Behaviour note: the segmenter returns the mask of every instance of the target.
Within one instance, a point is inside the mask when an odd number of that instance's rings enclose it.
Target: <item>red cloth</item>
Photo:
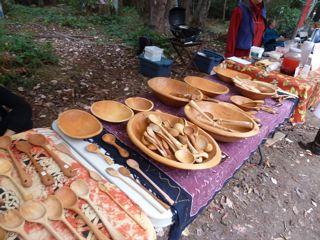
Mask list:
[[[236,48],[236,44],[238,32],[242,18],[242,11],[240,7],[236,7],[233,11],[232,16],[230,22],[227,40],[227,45],[226,50],[225,57],[237,56],[238,57],[248,56],[250,51],[251,50],[237,49]],[[265,25],[264,20],[262,14],[262,7],[263,7],[262,3],[261,3],[257,5],[253,4],[251,0],[250,1],[250,3],[253,14],[254,20],[253,18],[254,26],[254,31],[253,46],[258,46],[259,48],[262,44],[263,36],[265,29]]]

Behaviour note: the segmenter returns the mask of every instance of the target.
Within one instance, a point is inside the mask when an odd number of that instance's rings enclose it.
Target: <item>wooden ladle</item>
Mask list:
[[[14,232],[18,234],[25,240],[30,240],[30,239],[24,229],[25,220],[24,219],[21,215],[19,211],[15,209],[11,209],[4,213],[0,214],[0,227],[7,231],[12,232]]]
[[[12,165],[9,161],[5,160],[1,160],[0,163],[0,175],[8,178],[14,185],[17,189],[21,195],[22,199],[26,201],[31,199],[33,198],[32,194],[30,194],[26,193],[22,187],[21,187],[19,183],[18,183],[13,179],[11,175],[13,166]]]
[[[120,146],[116,143],[116,137],[114,135],[110,134],[104,134],[102,137],[102,139],[104,142],[113,146],[117,149],[121,157],[125,158],[129,157],[129,152]]]
[[[33,134],[28,137],[28,142],[36,146],[42,147],[49,154],[59,167],[65,176],[71,178],[69,177],[73,177],[77,174],[76,173],[72,167],[68,165],[63,161],[62,161],[58,155],[51,150],[50,149],[48,146],[47,140],[45,136],[41,134]]]
[[[44,170],[40,164],[35,160],[31,153],[32,146],[29,142],[25,141],[20,141],[15,144],[15,145],[18,150],[24,153],[28,156],[35,168],[40,178],[42,183],[46,186],[50,186],[50,185],[54,184],[54,178]]]
[[[98,146],[96,144],[90,143],[92,144],[88,144],[86,148],[87,151],[93,153],[98,154],[100,156],[110,165],[114,164],[113,160],[109,157],[104,154],[100,151]]]
[[[49,220],[60,221],[64,223],[72,233],[78,240],[85,240],[85,238],[78,233],[67,220],[65,217],[64,212],[64,210],[62,204],[59,199],[55,196],[54,195],[50,195],[44,202],[44,204],[47,210],[47,215]]]
[[[44,204],[38,201],[30,200],[26,202],[25,202],[21,205],[20,206],[20,212],[24,219],[30,222],[34,222],[43,225],[48,232],[58,240],[63,240],[63,238],[49,225],[48,220],[47,214],[47,210]]]
[[[4,136],[0,137],[0,148],[5,150],[8,151],[8,152],[16,169],[20,178],[21,182],[21,184],[25,187],[31,187],[32,185],[32,178],[27,174],[23,168],[21,163],[16,159],[12,152],[10,147],[11,147],[12,142],[10,137],[8,136]]]
[[[99,230],[97,226],[92,223],[82,212],[79,207],[78,198],[76,194],[68,187],[67,188],[66,186],[59,189],[55,192],[55,196],[59,199],[62,204],[63,208],[71,210],[78,214],[84,221],[88,226],[90,229],[94,234],[98,240],[104,240],[108,239],[106,235],[105,235]]]
[[[90,190],[88,185],[84,180],[80,179],[73,181],[70,187],[77,196],[78,197],[84,200],[90,205],[102,222],[108,231],[111,236],[113,240],[124,240],[125,238],[122,234],[122,233],[117,230],[107,219],[107,215],[102,216],[102,215],[96,206],[91,200],[89,194],[90,194]]]
[[[128,166],[129,166],[134,169],[142,175],[157,191],[167,200],[170,205],[172,205],[176,202],[168,195],[159,187],[140,169],[139,164],[138,162],[133,159],[128,159],[127,162]]]

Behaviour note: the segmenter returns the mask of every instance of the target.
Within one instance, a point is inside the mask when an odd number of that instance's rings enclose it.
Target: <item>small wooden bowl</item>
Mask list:
[[[248,75],[234,70],[228,69],[224,69],[220,67],[217,66],[213,68],[214,72],[217,74],[218,78],[225,82],[232,83],[232,78],[236,77],[236,76],[243,79],[252,79],[251,76]]]
[[[115,123],[119,123],[127,121],[134,115],[134,113],[130,108],[123,104],[119,102],[110,100],[102,100],[104,101],[99,101],[92,104],[91,108],[91,112],[97,117],[105,121]]]
[[[145,98],[139,97],[130,97],[125,100],[125,104],[133,110],[137,112],[141,112],[148,111],[152,110],[154,106],[153,102]]]
[[[127,127],[127,132],[132,142],[142,151],[147,155],[156,161],[161,163],[175,168],[191,170],[195,170],[211,168],[219,164],[221,159],[221,151],[216,141],[207,133],[201,129],[199,129],[199,135],[202,135],[206,137],[209,143],[213,146],[213,150],[209,153],[209,158],[204,161],[205,162],[192,164],[193,163],[182,163],[178,161],[166,158],[155,152],[151,150],[145,145],[141,141],[144,132],[149,123],[148,118],[149,115],[152,114],[160,116],[163,121],[166,120],[170,121],[173,124],[178,122],[179,118],[175,116],[169,114],[158,112],[150,111],[152,112],[142,112],[137,114],[129,120]],[[189,125],[193,125],[192,123],[188,122]]]
[[[148,81],[148,85],[156,96],[158,97],[160,101],[167,105],[176,107],[180,107],[183,106],[189,102],[189,99],[183,98],[178,97],[171,94],[171,93],[176,94],[190,94],[199,96],[199,100],[203,98],[203,95],[200,90],[197,89],[189,85],[184,82],[178,80],[162,77],[155,77],[157,78],[153,78]]]
[[[214,139],[224,142],[232,142],[237,141],[241,139],[251,137],[259,133],[259,128],[255,121],[250,117],[246,114],[240,111],[236,110],[232,107],[224,105],[218,103],[203,101],[196,102],[204,112],[208,112],[217,118],[232,120],[247,121],[253,123],[253,128],[251,129],[236,126],[222,125],[238,132],[231,132],[220,129],[206,124],[198,119],[204,119],[195,109],[188,105],[184,106],[184,111],[188,119],[189,119],[194,123],[203,129],[211,133]]]
[[[99,120],[89,113],[84,111],[75,109],[71,109],[64,112],[60,114],[59,115],[57,122],[59,129],[66,135],[72,138],[81,139],[83,139],[93,137],[99,134],[103,129],[102,125]]]
[[[253,100],[263,100],[266,98],[271,97],[277,93],[276,87],[271,84],[266,83],[259,81],[252,81],[252,85],[263,89],[264,91],[265,92],[258,93],[248,90],[237,84],[235,84],[235,85],[240,93],[244,96],[249,98]]]
[[[183,80],[189,85],[202,91],[202,93],[210,97],[214,97],[218,95],[226,94],[229,92],[229,88],[221,84],[217,83],[214,82],[204,78],[193,76],[188,76]]]

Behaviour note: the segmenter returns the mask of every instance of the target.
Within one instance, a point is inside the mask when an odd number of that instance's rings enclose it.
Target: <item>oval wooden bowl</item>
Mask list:
[[[237,95],[235,95],[230,97],[230,101],[236,105],[240,108],[246,111],[251,111],[252,109],[252,108],[244,106],[242,105],[244,104],[252,101],[252,99],[245,97]],[[254,104],[256,105],[257,108],[258,106],[258,104]]]
[[[139,97],[130,97],[125,100],[125,104],[133,110],[137,112],[149,111],[153,109],[154,105],[153,102],[145,98]]]
[[[115,123],[119,123],[127,121],[134,115],[134,112],[130,108],[123,104],[119,102],[110,100],[102,100],[104,101],[99,101],[92,104],[91,108],[91,112],[97,117],[105,121]]]
[[[83,139],[93,137],[99,134],[103,129],[102,125],[99,120],[89,113],[84,111],[75,109],[71,109],[64,112],[60,114],[59,115],[57,122],[59,129],[66,135],[72,138],[81,139]]]
[[[210,97],[214,97],[218,95],[226,94],[229,92],[229,88],[221,84],[217,83],[214,82],[204,78],[193,76],[188,76],[183,80],[189,85],[202,91],[202,93]]]
[[[153,112],[142,112],[137,114],[129,120],[127,127],[127,132],[132,142],[142,151],[147,155],[156,161],[168,166],[181,169],[191,170],[195,170],[211,168],[219,164],[221,159],[221,151],[216,141],[207,133],[201,129],[199,129],[199,134],[205,136],[212,145],[213,149],[209,154],[209,158],[204,161],[205,162],[192,164],[190,163],[182,163],[178,161],[166,158],[151,150],[146,147],[141,141],[144,132],[149,123],[148,120],[148,115],[153,114],[160,116],[164,120],[169,120],[172,124],[178,122],[179,118],[175,116],[169,114],[157,112],[151,111]],[[188,124],[193,125],[192,123],[188,122]]]
[[[252,81],[252,85],[255,86],[259,87],[257,88],[261,88],[265,91],[264,92],[258,93],[248,90],[237,84],[235,84],[236,87],[240,93],[244,96],[249,98],[253,100],[263,100],[266,98],[271,97],[277,93],[275,92],[277,92],[275,88],[272,84],[268,84],[268,85],[262,82],[258,81]]]
[[[218,78],[225,82],[231,83],[233,82],[232,79],[233,78],[237,76],[243,79],[253,79],[248,74],[242,73],[234,70],[228,69],[224,69],[220,67],[217,66],[213,68],[214,72],[217,74]]]
[[[189,99],[177,97],[173,95],[169,94],[171,93],[178,94],[190,94],[199,95],[199,98],[202,99],[203,95],[200,90],[197,89],[189,85],[184,82],[177,80],[164,77],[155,77],[157,78],[153,78],[148,81],[148,85],[159,100],[165,104],[170,106],[179,107],[183,106],[189,102]]]
[[[232,142],[237,141],[241,139],[251,137],[259,133],[259,128],[255,121],[250,117],[248,115],[229,106],[217,103],[204,101],[196,102],[204,112],[208,112],[217,118],[232,120],[247,121],[252,123],[254,127],[251,130],[249,129],[235,126],[223,125],[222,126],[238,131],[236,132],[231,132],[227,131],[208,125],[204,123],[198,119],[204,119],[195,109],[188,105],[184,106],[184,111],[188,119],[189,119],[194,123],[205,130],[211,133],[214,139],[224,142]]]

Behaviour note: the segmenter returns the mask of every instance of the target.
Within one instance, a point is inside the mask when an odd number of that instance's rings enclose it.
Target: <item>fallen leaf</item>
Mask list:
[[[273,182],[276,186],[277,184],[277,180],[275,178],[271,177],[272,184]]]

